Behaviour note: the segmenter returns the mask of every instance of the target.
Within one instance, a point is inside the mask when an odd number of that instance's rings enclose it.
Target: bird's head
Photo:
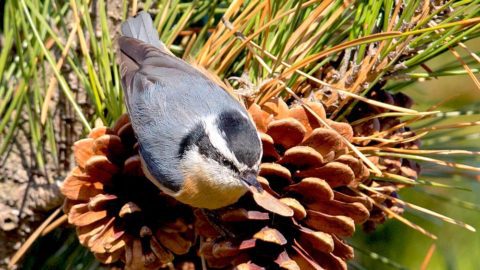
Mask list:
[[[257,176],[262,154],[262,145],[258,134],[253,123],[244,111],[236,110],[222,112],[216,115],[204,118],[192,128],[182,140],[179,150],[180,167],[184,176],[185,182],[177,198],[191,205],[204,208],[219,208],[235,202],[252,186],[261,191],[261,187],[257,180]]]

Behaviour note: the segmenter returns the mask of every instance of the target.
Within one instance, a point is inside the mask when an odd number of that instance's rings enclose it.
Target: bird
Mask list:
[[[183,203],[194,207],[206,209],[217,209],[233,204],[248,191],[258,194],[265,194],[257,179],[262,155],[262,144],[258,133],[253,122],[244,106],[233,96],[198,69],[172,54],[160,40],[150,15],[142,10],[136,16],[128,18],[121,26],[121,35],[118,39],[120,54],[120,71],[126,106],[137,141],[143,170],[147,178],[162,191]]]

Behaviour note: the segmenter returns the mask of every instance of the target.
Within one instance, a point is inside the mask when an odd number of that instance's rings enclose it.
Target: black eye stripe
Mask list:
[[[226,167],[227,167],[236,172],[239,173],[239,170],[232,161],[229,160],[220,153],[212,144],[202,125],[197,125],[182,141],[177,155],[181,158],[185,155],[186,151],[197,145],[199,153],[203,156],[211,159]]]
[[[239,172],[238,168],[234,165],[234,163],[229,160],[225,158],[221,158],[221,159],[220,163],[225,166],[228,167],[234,171],[238,173],[239,173]]]
[[[233,162],[229,160],[220,153],[211,143],[207,135],[205,133],[205,136],[199,140],[196,144],[198,146],[200,154],[215,161],[224,166],[228,167],[234,171],[239,172],[238,168],[237,168]]]

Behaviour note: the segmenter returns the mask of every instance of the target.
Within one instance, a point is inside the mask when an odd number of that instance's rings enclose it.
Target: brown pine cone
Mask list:
[[[263,157],[258,180],[265,191],[291,208],[295,215],[289,218],[272,213],[249,194],[233,205],[217,211],[213,218],[201,210],[195,210],[160,192],[143,174],[136,146],[136,140],[127,116],[122,116],[113,128],[95,128],[87,138],[77,142],[74,149],[77,166],[66,179],[62,191],[67,198],[64,207],[70,223],[76,226],[80,242],[91,250],[100,261],[128,269],[157,269],[173,261],[175,255],[187,254],[194,240],[193,223],[202,240],[198,251],[212,268],[262,269],[271,267],[289,269],[346,269],[346,261],[353,258],[353,249],[342,240],[354,233],[356,224],[364,224],[364,229],[372,229],[387,218],[383,210],[372,205],[372,200],[399,214],[403,209],[384,197],[373,193],[367,193],[370,198],[361,197],[354,191],[359,183],[375,188],[385,194],[396,198],[400,185],[388,182],[380,182],[369,180],[369,172],[360,159],[351,154],[343,139],[352,140],[354,136],[367,136],[383,131],[398,124],[398,119],[379,119],[376,124],[366,127],[366,122],[353,126],[327,119],[321,103],[307,102],[317,117],[300,105],[288,106],[282,99],[273,99],[261,106],[254,104],[250,106],[249,111],[258,128],[263,146]],[[415,162],[403,159],[377,157],[372,159],[382,171],[395,173],[414,179],[419,170]],[[414,136],[405,127],[385,136]],[[400,103],[392,95],[384,94],[381,100],[385,102]],[[405,148],[414,148],[419,144],[414,140],[401,144]],[[358,119],[371,113],[364,107],[358,110]],[[194,264],[187,260],[179,267],[195,268]],[[362,146],[374,144],[373,140]]]
[[[188,252],[194,240],[193,219],[193,212],[191,208],[178,202],[160,191],[142,173],[140,158],[137,153],[135,136],[127,115],[125,113],[116,123],[113,128],[95,128],[88,137],[75,143],[74,148],[75,159],[78,166],[74,168],[66,179],[61,190],[65,196],[64,211],[68,216],[68,222],[75,226],[80,243],[92,251],[97,259],[103,263],[109,264],[114,263],[122,268],[131,269],[157,269],[173,261],[175,255],[180,255]]]
[[[349,124],[325,120],[325,112],[319,103],[309,102],[309,106],[335,130],[332,130],[322,125],[315,116],[300,106],[288,107],[282,99],[274,99],[261,106],[254,104],[250,107],[249,111],[261,135],[264,155],[260,169],[259,180],[265,190],[294,210],[294,218],[287,218],[267,212],[257,205],[250,195],[245,196],[236,204],[218,211],[218,221],[215,227],[203,211],[196,211],[196,228],[203,238],[200,251],[211,268],[262,269],[266,268],[299,269],[346,269],[346,260],[353,258],[353,249],[341,239],[351,236],[355,230],[355,224],[361,224],[369,218],[369,210],[373,207],[368,200],[350,193],[350,189],[369,177],[368,171],[359,159],[351,155],[341,136],[351,140],[353,133]],[[221,234],[218,229],[219,225],[228,233]]]

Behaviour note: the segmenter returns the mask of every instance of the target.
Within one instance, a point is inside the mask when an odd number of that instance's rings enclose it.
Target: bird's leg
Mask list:
[[[211,226],[224,238],[235,238],[235,234],[223,225],[222,224],[219,214],[216,211],[207,209],[201,209],[204,215],[208,221]]]

